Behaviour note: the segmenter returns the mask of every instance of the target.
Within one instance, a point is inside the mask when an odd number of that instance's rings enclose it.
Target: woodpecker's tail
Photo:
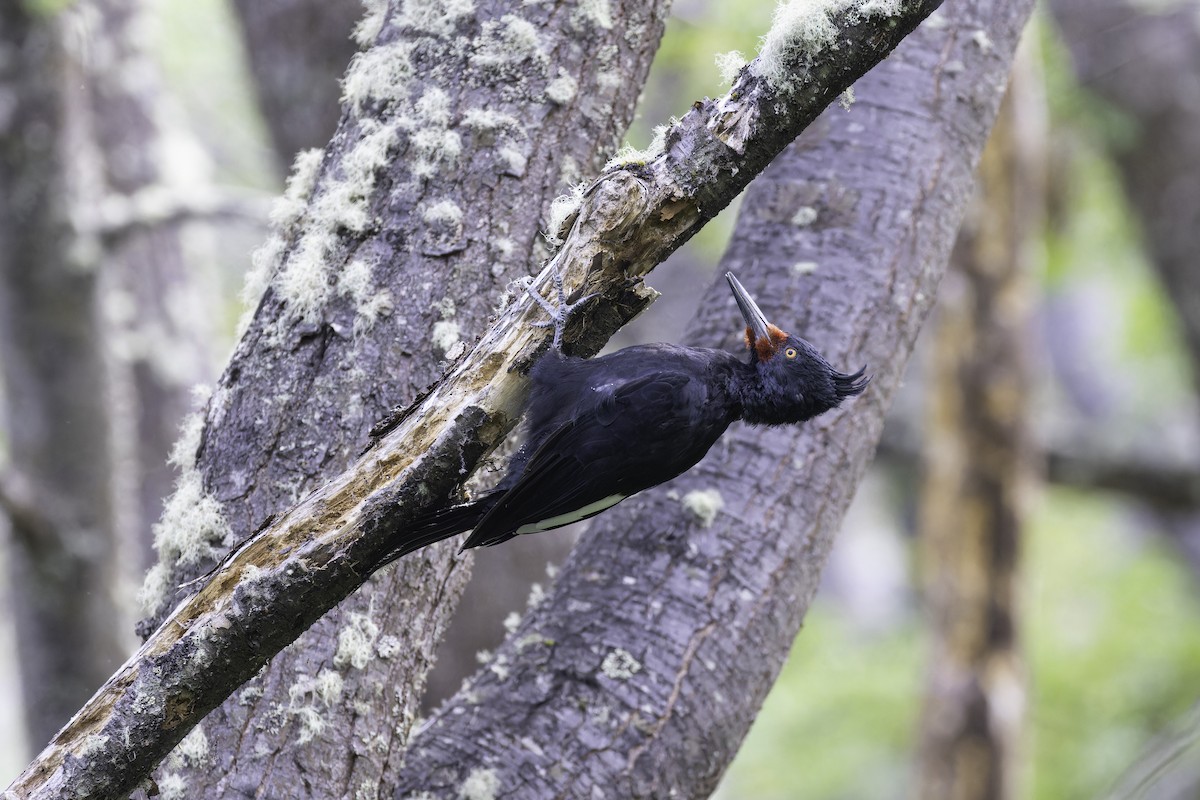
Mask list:
[[[410,553],[463,532],[472,530],[499,499],[497,492],[482,496],[470,502],[436,509],[417,519],[403,530],[398,532],[393,547],[376,565],[376,570]]]

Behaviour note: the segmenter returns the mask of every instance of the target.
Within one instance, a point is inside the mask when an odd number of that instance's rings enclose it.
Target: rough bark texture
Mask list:
[[[354,290],[341,283],[318,319],[299,321],[273,284],[217,389],[197,466],[234,532],[243,537],[353,460],[363,448],[369,427],[431,383],[455,355],[454,338],[469,344],[482,331],[508,281],[524,273],[539,247],[545,207],[576,177],[566,164],[596,164],[598,145],[613,142],[630,120],[640,81],[617,87],[603,80],[605,69],[642,77],[662,31],[663,3],[614,6],[620,24],[606,28],[570,17],[566,10],[505,8],[455,20],[394,10],[374,47],[368,48],[346,78],[347,107],[311,197],[333,196],[373,124],[393,131],[400,141],[368,197],[373,222],[360,232],[341,230],[342,245],[325,255],[327,275],[345,276],[355,262],[369,269],[368,286]],[[244,792],[319,797],[375,785],[397,756],[417,707],[434,651],[468,574],[445,547],[378,577],[205,722],[210,759],[175,759],[162,774],[181,777],[194,798]],[[479,37],[515,9],[538,29],[540,53],[501,64],[508,87],[503,97],[488,97],[495,77],[473,63],[459,36]],[[309,242],[321,237],[319,211],[311,207],[276,274],[286,276]],[[561,68],[571,72],[587,102],[556,103],[546,98],[547,83]],[[448,200],[465,214],[460,221],[431,217],[430,210]],[[396,80],[407,65],[421,80],[355,89],[364,81]],[[471,124],[470,112],[487,109],[507,117]],[[316,690],[316,681],[340,680],[339,693]],[[386,63],[401,73],[367,74]],[[362,642],[365,652],[347,655],[353,642]],[[450,117],[439,116],[442,96]]]
[[[202,521],[189,516],[191,554],[225,532],[267,526],[220,567],[199,594],[182,604],[12,786],[37,796],[120,796],[204,714],[328,607],[360,583],[406,520],[450,490],[513,424],[525,383],[518,373],[547,341],[529,328],[536,306],[523,296],[509,307],[472,353],[456,362],[438,388],[395,424],[359,462],[272,523],[270,507],[304,475],[349,455],[338,435],[357,431],[355,411],[384,392],[354,368],[381,348],[394,356],[428,313],[431,288],[450,270],[439,260],[460,253],[488,230],[479,216],[456,215],[443,198],[460,187],[428,180],[445,167],[469,161],[488,178],[486,199],[499,208],[497,171],[527,168],[531,159],[464,150],[461,137],[448,138],[447,94],[397,81],[419,66],[442,84],[452,76],[489,83],[503,74],[503,102],[541,96],[549,43],[577,49],[577,39],[543,40],[514,14],[493,20],[454,18],[449,26],[477,28],[480,39],[448,38],[445,18],[419,20],[422,30],[437,29],[416,46],[395,36],[413,22],[395,19],[348,75],[344,131],[319,161],[305,160],[319,175],[311,191],[299,180],[264,263],[274,267],[269,288],[209,408],[209,426],[182,478],[186,487],[203,477]],[[642,275],[720,209],[827,104],[896,45],[935,4],[914,1],[893,17],[837,18],[837,45],[816,53],[792,48],[772,64],[804,79],[786,98],[754,70],[743,72],[729,97],[699,104],[666,137],[667,151],[652,161],[608,174],[585,191],[581,208],[555,230],[568,236],[555,261],[574,290],[593,285],[605,295],[576,317],[567,341],[576,352],[591,353],[647,299],[628,279]],[[456,580],[444,548],[406,559],[388,580],[418,575],[438,593],[418,627],[412,625],[418,592],[390,596],[383,610],[359,594],[362,612],[328,620],[313,634],[314,647],[298,646],[225,709],[247,751],[240,763],[223,747],[206,752],[217,768],[194,769],[197,739],[163,777],[178,791],[189,791],[189,780],[225,776],[213,793],[278,791],[263,784],[278,779],[287,793],[327,785],[371,791],[402,734],[427,653]],[[426,283],[396,287],[382,308],[409,316],[397,342],[364,336],[382,305],[370,289],[402,255]],[[567,17],[566,33],[610,30],[590,5],[582,13],[537,7],[525,12]],[[548,92],[553,104],[576,112],[575,96],[585,98],[573,138],[588,128],[594,97],[570,94],[561,82]],[[301,751],[326,731],[354,730],[353,740],[299,765]],[[385,690],[401,693],[392,719],[354,714]],[[616,37],[621,44],[639,43],[650,22],[632,8],[612,17],[640,23]],[[396,681],[360,680],[359,659],[398,668]],[[330,409],[327,394],[340,385],[319,364],[354,390],[354,401]],[[596,79],[597,98],[632,95],[629,83]],[[270,749],[281,727],[294,726],[295,741],[284,755]],[[503,128],[467,110],[461,118],[466,128]],[[432,344],[452,355],[460,351],[433,325]],[[170,586],[180,573],[169,560],[154,578]],[[606,70],[622,51],[605,48],[597,56]],[[444,302],[436,304],[444,322],[462,312]],[[452,276],[465,286],[479,277],[457,268]],[[257,475],[278,469],[276,482],[264,485]],[[209,510],[213,498],[224,501],[222,518]],[[354,364],[335,358],[357,345]],[[336,284],[328,262],[344,266]],[[268,453],[246,442],[273,441]],[[397,623],[389,627],[384,615],[398,610]],[[264,691],[282,701],[263,706]],[[405,161],[380,161],[395,150]],[[409,352],[428,352],[424,339]]]
[[[339,119],[340,79],[356,49],[350,33],[361,16],[362,4],[356,0],[235,0],[233,5],[239,20],[247,61],[253,74],[255,88],[277,158],[280,174],[284,173],[296,154],[305,149],[323,146],[334,131]]]
[[[105,465],[112,463],[105,397],[105,363],[95,267],[74,250],[68,198],[84,176],[68,167],[86,139],[78,109],[68,104],[68,87],[75,85],[71,58],[63,44],[62,30],[54,16],[27,13],[19,2],[0,4],[0,95],[5,99],[0,117],[0,273],[3,308],[1,319],[9,467],[3,482],[3,496],[15,547],[10,548],[12,603],[18,637],[24,707],[30,740],[39,745],[49,738],[122,660],[129,636],[121,630],[122,613],[111,588],[118,573]]]
[[[1018,34],[1031,8],[1028,2],[955,3],[855,87],[858,98],[849,115],[835,108],[771,167],[750,192],[723,268],[734,268],[771,318],[808,337],[840,367],[870,363],[875,379],[866,396],[800,430],[733,428],[695,470],[596,519],[566,564],[548,597],[529,613],[486,668],[416,733],[394,796],[457,798],[482,790],[495,797],[703,797],[712,791],[777,673],[812,597],[834,532],[878,437],[883,414],[933,297],[969,193],[974,164],[995,112]],[[737,314],[719,280],[687,333],[686,343],[738,346]],[[692,491],[718,489],[724,505],[709,527],[680,507]],[[986,31],[988,48],[977,45],[977,31]]]
[[[350,33],[359,17],[360,5],[356,0],[237,0],[235,6],[260,105],[283,169],[301,149],[319,146],[327,142],[337,120],[341,77],[355,49]],[[439,646],[422,705],[428,708],[452,694],[478,665],[476,653],[494,648],[503,637],[503,619],[523,607],[533,582],[544,580],[547,564],[562,562],[575,538],[563,534],[551,537],[529,537],[509,548],[491,549],[474,557],[481,562],[463,592],[461,603],[470,612],[455,615]]]
[[[1019,645],[1019,558],[1023,520],[1033,469],[1027,401],[1030,391],[1026,337],[1031,321],[1031,260],[1042,223],[1043,161],[1039,156],[1045,125],[1040,93],[1027,59],[1011,81],[1006,102],[980,164],[980,187],[974,208],[960,234],[951,263],[956,267],[943,283],[938,310],[925,439],[925,482],[922,490],[920,534],[927,617],[931,620],[932,643],[921,729],[920,757],[913,796],[927,800],[999,800],[1018,796],[1019,746],[1026,692]]]

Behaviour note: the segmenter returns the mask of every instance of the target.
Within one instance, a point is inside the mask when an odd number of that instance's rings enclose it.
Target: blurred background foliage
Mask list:
[[[1032,496],[1023,555],[1022,624],[1029,692],[1021,796],[1047,800],[1102,796],[1161,731],[1187,716],[1200,695],[1200,653],[1196,569],[1156,514],[1133,501],[1099,491],[1043,487]],[[1195,384],[1174,311],[1144,253],[1137,218],[1127,205],[1108,152],[1131,135],[1131,120],[1079,87],[1052,24],[1043,17],[1027,33],[1041,66],[1050,121],[1051,197],[1037,280],[1041,321],[1032,335],[1036,381],[1034,424],[1041,442],[1085,440],[1098,447],[1127,448],[1180,462],[1193,462],[1197,447]],[[834,551],[828,577],[789,661],[719,792],[720,798],[892,798],[908,796],[927,654],[906,488],[882,468],[867,483],[892,488],[862,492]],[[234,16],[223,0],[156,1],[158,55],[175,99],[173,111],[201,141],[216,183],[276,194],[282,186],[248,79]],[[690,100],[724,91],[713,56],[736,49],[752,57],[760,34],[768,28],[774,2],[677,1],[628,141],[645,147],[653,126],[685,111]],[[735,203],[653,275],[665,298],[618,341],[679,339],[698,292],[714,269],[736,218]],[[0,733],[0,780],[15,773],[26,761],[18,730],[6,722]],[[222,257],[230,287],[238,285],[252,242]],[[921,357],[897,413],[920,406]],[[241,303],[231,290],[226,335],[231,342]],[[885,611],[865,612],[864,595],[884,596]]]

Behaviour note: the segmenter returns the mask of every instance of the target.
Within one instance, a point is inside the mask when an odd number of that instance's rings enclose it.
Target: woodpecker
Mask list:
[[[747,360],[722,350],[659,343],[627,347],[609,355],[588,359],[565,356],[558,347],[567,314],[583,300],[567,306],[561,295],[558,309],[530,290],[555,321],[555,347],[530,370],[531,390],[525,407],[528,435],[495,488],[469,502],[436,510],[409,527],[384,563],[461,532],[472,531],[462,548],[497,545],[518,535],[550,530],[592,517],[637,493],[674,478],[697,463],[734,420],[771,426],[799,423],[822,414],[866,389],[865,367],[852,375],[836,371],[810,343],[771,324],[732,272],[725,275],[746,324]]]

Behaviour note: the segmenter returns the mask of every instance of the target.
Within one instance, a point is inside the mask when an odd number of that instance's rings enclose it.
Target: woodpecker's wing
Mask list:
[[[674,436],[688,436],[692,421],[688,409],[702,408],[707,392],[701,382],[684,373],[658,372],[621,383],[592,387],[593,396],[575,414],[546,437],[529,459],[515,483],[482,518],[463,548],[497,544],[517,535],[556,528],[593,516],[635,493],[675,476],[694,462],[678,465],[661,453],[674,447]]]

